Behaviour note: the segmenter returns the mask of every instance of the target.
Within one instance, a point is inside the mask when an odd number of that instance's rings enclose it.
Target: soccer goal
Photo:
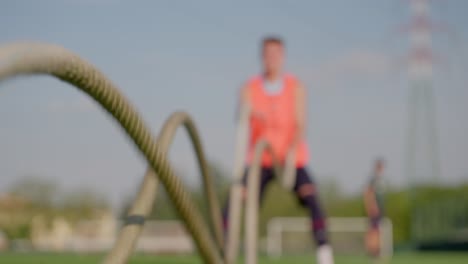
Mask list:
[[[310,219],[303,217],[278,217],[272,219],[268,222],[266,240],[266,247],[267,255],[271,257],[280,257],[285,255],[300,254],[307,254],[312,252],[313,246],[310,231]],[[365,254],[364,238],[368,228],[369,222],[367,218],[361,217],[351,218],[346,217],[342,218],[328,218],[328,231],[330,235],[331,243],[336,254],[345,255],[361,255]],[[393,254],[393,245],[392,224],[390,220],[386,218],[381,222],[381,256],[388,258]]]

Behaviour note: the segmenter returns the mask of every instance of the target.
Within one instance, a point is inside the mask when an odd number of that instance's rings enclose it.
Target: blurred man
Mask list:
[[[370,222],[369,229],[366,236],[366,247],[369,253],[372,257],[377,258],[380,252],[380,223],[383,216],[383,198],[381,189],[382,181],[382,176],[385,164],[383,159],[379,158],[374,163],[372,171],[371,178],[364,193],[364,201],[366,212]]]
[[[276,157],[284,164],[287,155],[290,150],[295,149],[296,178],[293,190],[301,205],[308,209],[310,214],[312,234],[317,246],[317,256],[319,264],[333,264],[332,251],[327,237],[325,216],[319,202],[316,187],[306,167],[308,160],[308,148],[305,141],[306,115],[306,90],[300,81],[293,75],[285,73],[283,69],[285,58],[285,47],[283,41],[276,37],[266,37],[261,44],[261,53],[263,72],[247,81],[241,91],[240,104],[249,106],[251,110],[249,125],[249,144],[247,168],[252,160],[255,146],[260,139],[265,139],[269,142]],[[264,153],[262,160],[260,191],[260,200],[262,200],[266,186],[273,180],[273,161],[270,153]],[[224,213],[225,229],[227,229],[228,211],[226,206]],[[247,181],[245,173],[243,181],[244,185]]]

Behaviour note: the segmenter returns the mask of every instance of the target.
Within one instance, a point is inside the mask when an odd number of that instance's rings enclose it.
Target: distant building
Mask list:
[[[117,228],[117,221],[110,209],[98,209],[92,210],[90,214],[82,217],[84,219],[70,219],[67,215],[66,211],[60,209],[48,208],[47,212],[36,207],[26,199],[12,194],[2,194],[0,197],[0,250],[8,248],[8,234],[14,234],[15,238],[26,239],[34,249],[44,251],[98,251],[107,250],[115,240]]]

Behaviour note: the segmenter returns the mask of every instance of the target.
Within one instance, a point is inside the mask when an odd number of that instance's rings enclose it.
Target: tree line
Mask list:
[[[394,244],[402,245],[411,241],[412,237],[411,231],[414,214],[419,208],[430,207],[434,204],[443,202],[447,204],[455,202],[465,204],[468,211],[468,183],[455,186],[433,185],[420,185],[409,188],[394,188],[390,187],[384,192],[385,216],[391,219],[393,227]],[[327,216],[332,217],[365,217],[365,213],[362,194],[358,193],[347,195],[342,192],[337,182],[332,180],[319,183],[319,197],[324,205]],[[260,215],[260,234],[265,234],[268,220],[276,216],[305,216],[309,213],[301,207],[295,197],[281,187],[278,183],[274,182],[267,190]],[[158,193],[150,219],[170,220],[179,218],[162,186]],[[225,203],[229,188],[231,176],[220,166],[213,162],[211,162],[211,171],[216,183],[219,198],[223,207]],[[190,188],[192,196],[207,219],[208,215],[207,203],[201,186],[195,186]],[[455,213],[458,218],[462,218],[467,211]],[[468,229],[468,216],[462,225]],[[457,219],[448,219],[448,224],[458,221]],[[123,217],[128,207],[127,205],[121,212]],[[434,217],[438,212],[434,209]]]

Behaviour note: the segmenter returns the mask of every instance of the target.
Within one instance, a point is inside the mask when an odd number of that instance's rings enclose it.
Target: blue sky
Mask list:
[[[260,38],[268,33],[280,34],[288,43],[288,70],[298,75],[307,86],[309,99],[309,126],[307,135],[312,154],[311,167],[320,183],[334,178],[348,191],[358,191],[368,176],[371,160],[378,154],[388,159],[388,176],[393,184],[405,184],[404,163],[408,88],[404,61],[407,53],[407,35],[398,33],[396,29],[409,22],[407,1],[376,1],[370,0],[348,1],[247,1],[226,2],[216,1],[139,1],[93,0],[32,1],[2,1],[0,12],[0,44],[23,40],[41,41],[59,44],[75,52],[98,67],[117,84],[140,111],[156,133],[168,115],[175,110],[186,110],[193,116],[201,132],[209,158],[230,169],[233,157],[235,97],[240,85],[250,76],[259,72],[258,43]],[[0,92],[0,190],[4,190],[15,180],[26,175],[56,179],[66,188],[77,186],[90,186],[103,191],[116,203],[135,189],[145,169],[145,162],[110,118],[81,93],[54,79],[47,77],[29,77],[2,83]],[[441,182],[453,183],[468,179],[468,120],[461,115],[468,112],[468,79],[464,73],[468,66],[468,19],[465,14],[468,2],[463,0],[434,1],[433,18],[448,25],[449,31],[436,33],[433,44],[441,62],[436,65],[435,86],[442,172]],[[197,182],[196,166],[187,140],[181,132],[170,155],[171,160],[187,181]]]

